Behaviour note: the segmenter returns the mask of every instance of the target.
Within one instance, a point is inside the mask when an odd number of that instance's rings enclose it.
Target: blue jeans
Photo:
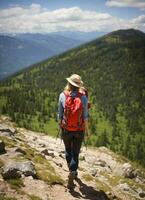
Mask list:
[[[65,153],[66,157],[66,160],[70,171],[77,171],[79,162],[79,155],[82,143],[84,136],[84,132],[82,131],[67,131],[63,129],[62,130],[62,137],[65,147],[66,155]]]

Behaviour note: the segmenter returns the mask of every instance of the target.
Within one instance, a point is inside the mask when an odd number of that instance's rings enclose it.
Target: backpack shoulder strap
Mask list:
[[[78,91],[77,97],[81,98],[81,97],[85,95],[83,94],[79,92]]]
[[[66,98],[71,97],[71,93],[69,91],[65,91],[63,92]],[[83,94],[79,92],[78,92],[76,96],[74,97],[78,97],[80,98],[85,94]]]
[[[63,92],[66,98],[70,96],[70,92],[69,91],[65,91]]]

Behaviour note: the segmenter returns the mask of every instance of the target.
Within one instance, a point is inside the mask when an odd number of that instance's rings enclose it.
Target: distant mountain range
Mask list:
[[[100,146],[105,146],[116,152],[124,155],[133,160],[135,160],[145,166],[145,161],[144,157],[145,153],[145,126],[144,122],[145,118],[145,33],[138,30],[129,29],[115,31],[104,36],[63,53],[60,55],[50,58],[21,71],[5,80],[1,83],[0,92],[0,106],[2,114],[9,114],[20,126],[40,131],[48,132],[48,127],[53,120],[57,118],[57,103],[59,94],[63,89],[66,83],[65,79],[73,73],[76,73],[82,76],[84,82],[89,89],[89,97],[93,107],[90,110],[90,117],[89,121],[90,125],[91,139],[87,142],[91,145]],[[52,123],[50,127],[54,127],[54,123]]]
[[[35,34],[18,34],[20,35],[10,36],[0,35],[0,79],[4,78],[21,69],[35,63],[45,59],[63,52],[71,48],[73,48],[81,44],[83,42],[82,41],[69,38],[60,35],[54,34],[49,35]]]
[[[42,34],[33,34],[29,33],[13,35],[0,35],[0,79],[2,79],[8,76],[21,69],[40,61],[52,56],[59,54],[67,50],[75,47],[92,39],[96,38],[104,33],[92,32],[88,33],[80,32],[56,32],[58,33]]]
[[[86,32],[76,31],[78,32],[72,31],[60,31],[62,32],[57,32],[55,33],[69,38],[71,38],[77,40],[84,41],[82,42],[87,42],[93,40],[106,34],[106,32],[100,32],[96,31],[90,32]]]

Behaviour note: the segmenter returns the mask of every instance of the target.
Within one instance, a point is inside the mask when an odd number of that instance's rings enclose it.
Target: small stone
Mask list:
[[[36,141],[37,139],[37,137],[33,137],[33,141]]]
[[[86,161],[85,156],[80,156],[79,160],[80,159],[82,161]]]
[[[61,153],[60,152],[59,157],[60,157],[64,159],[65,157],[65,155]]]
[[[131,190],[130,186],[126,183],[122,183],[117,186],[117,187],[122,190],[127,192],[131,191]]]
[[[0,142],[0,154],[2,154],[6,152],[5,148],[5,144],[1,139]]]
[[[54,153],[49,151],[47,150],[49,149],[45,149],[40,152],[43,154],[49,156],[53,158],[55,157]]]
[[[46,145],[42,143],[38,144],[42,147],[46,147]]]
[[[144,193],[143,191],[139,193],[139,197],[144,198],[145,196],[145,191]]]
[[[60,160],[54,160],[54,163],[58,166],[62,168],[63,164],[60,162],[58,161]]]
[[[137,177],[137,172],[129,163],[125,163],[122,168],[123,170],[123,176],[126,178],[132,178],[130,179]]]
[[[108,195],[106,196],[108,196],[112,199],[117,199],[116,195],[112,193],[109,191],[105,193]]]
[[[42,154],[47,155],[48,155],[48,149],[43,149],[41,152]]]
[[[26,152],[22,149],[18,147],[18,149],[17,147],[15,151],[23,154],[24,155],[26,155]]]
[[[106,167],[107,166],[105,161],[101,160],[99,160],[97,161],[93,164],[101,166],[102,167]]]
[[[97,176],[98,172],[96,169],[92,169],[91,171],[91,175],[95,177]]]

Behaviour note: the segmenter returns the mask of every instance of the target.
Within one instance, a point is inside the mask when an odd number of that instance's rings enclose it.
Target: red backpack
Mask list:
[[[82,94],[78,92],[78,94],[74,97],[73,98],[69,92],[64,92],[66,99],[64,109],[64,114],[62,122],[62,128],[63,128],[69,131],[82,131],[84,130],[84,126],[83,111],[83,104],[81,100]]]

